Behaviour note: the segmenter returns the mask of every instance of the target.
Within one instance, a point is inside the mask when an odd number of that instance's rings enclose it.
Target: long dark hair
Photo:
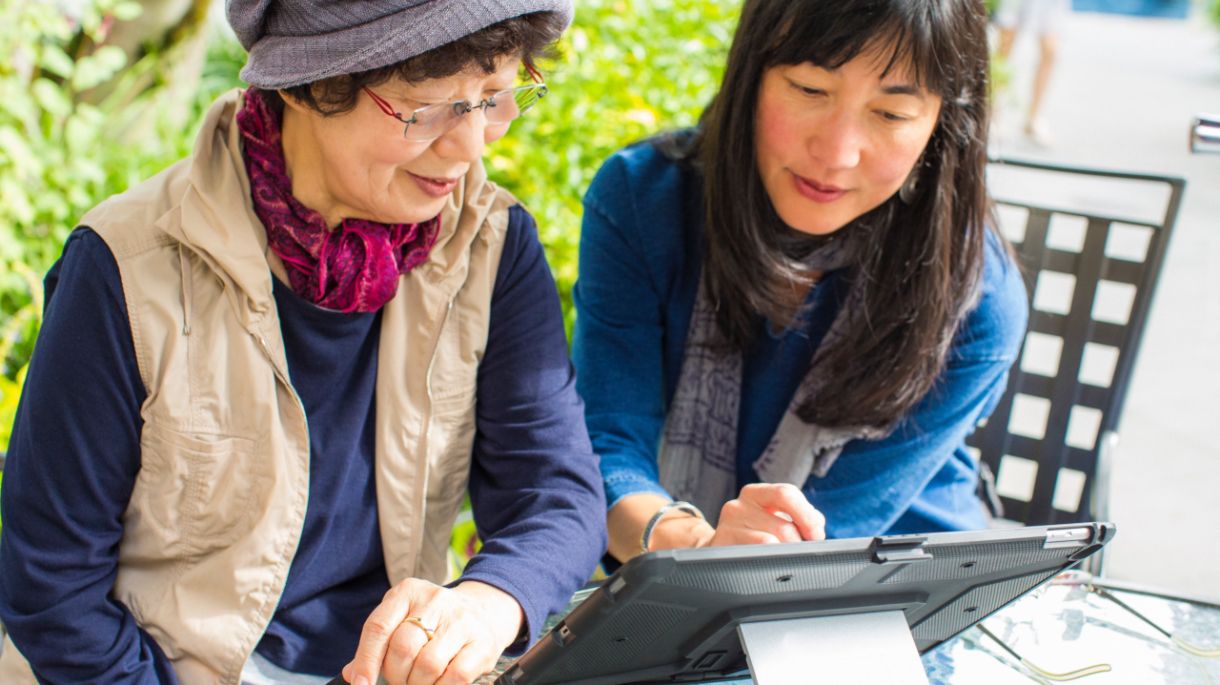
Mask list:
[[[720,89],[682,155],[698,167],[705,176],[705,280],[717,309],[717,330],[724,346],[743,351],[752,343],[762,317],[782,325],[791,322],[812,279],[800,259],[822,242],[843,238],[847,231],[868,233],[855,243],[865,245],[847,276],[853,287],[862,287],[861,311],[851,313],[843,336],[822,346],[815,361],[823,374],[819,393],[798,410],[801,419],[827,426],[891,425],[928,393],[942,369],[955,330],[981,278],[989,203],[984,181],[988,119],[988,55],[985,12],[981,0],[746,0]],[[943,99],[937,125],[915,171],[915,194],[904,201],[896,195],[827,238],[813,238],[785,226],[770,203],[755,161],[755,113],[762,74],[771,67],[809,62],[831,70],[875,49],[888,50],[889,68],[909,64],[918,83]]]

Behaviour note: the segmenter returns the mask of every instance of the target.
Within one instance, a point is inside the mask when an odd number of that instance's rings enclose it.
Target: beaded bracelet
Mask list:
[[[646,553],[650,551],[649,547],[652,534],[655,528],[665,515],[671,511],[676,510],[682,511],[700,519],[706,520],[702,512],[694,505],[688,502],[682,501],[671,501],[660,508],[649,520],[644,528],[641,538],[641,552]]]

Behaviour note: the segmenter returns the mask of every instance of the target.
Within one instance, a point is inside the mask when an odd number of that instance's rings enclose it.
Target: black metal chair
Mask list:
[[[1005,519],[1028,526],[1108,519],[1107,490],[1120,417],[1170,235],[1177,216],[1185,184],[1182,178],[1083,169],[1014,160],[994,160],[989,167],[989,184],[996,198],[999,223],[1019,254],[1031,305],[1029,330],[1018,361],[1012,368],[1008,389],[991,417],[967,441],[978,450],[985,474],[995,473],[994,488]]]

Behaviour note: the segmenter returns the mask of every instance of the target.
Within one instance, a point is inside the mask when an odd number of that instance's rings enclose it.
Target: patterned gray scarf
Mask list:
[[[668,413],[658,460],[661,483],[676,499],[692,502],[716,525],[721,505],[737,496],[737,438],[743,362],[741,353],[715,352],[710,345],[716,332],[715,305],[708,293],[705,282],[701,281],[685,344],[685,354],[678,385]],[[893,426],[855,426],[830,428],[804,422],[795,412],[809,398],[817,395],[824,374],[820,362],[824,355],[817,353],[764,452],[753,465],[763,483],[789,483],[802,488],[809,476],[825,477],[846,443],[855,439],[878,439],[888,434]],[[804,263],[813,271],[826,273],[849,265],[857,252],[852,241],[866,240],[866,232],[857,230],[816,250]],[[818,349],[826,350],[843,335],[851,318],[861,311],[862,287],[854,284]]]

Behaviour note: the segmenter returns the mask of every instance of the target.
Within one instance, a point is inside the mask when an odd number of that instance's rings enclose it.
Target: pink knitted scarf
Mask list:
[[[324,308],[346,312],[369,312],[378,310],[395,296],[399,277],[425,261],[438,235],[439,217],[418,224],[384,224],[361,219],[347,219],[331,231],[319,213],[305,206],[293,196],[283,152],[279,118],[255,88],[246,90],[244,107],[237,113],[237,125],[243,140],[243,156],[251,184],[253,207],[267,232],[270,248],[284,262],[293,291],[304,299]]]

